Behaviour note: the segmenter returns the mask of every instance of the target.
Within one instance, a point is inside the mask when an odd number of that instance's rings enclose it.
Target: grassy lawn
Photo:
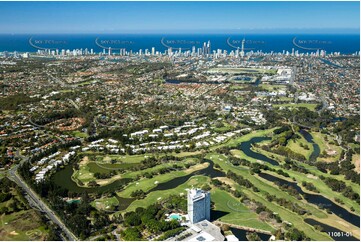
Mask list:
[[[308,160],[313,151],[313,145],[308,142],[307,142],[301,134],[297,132],[297,133],[300,137],[299,139],[293,140],[292,139],[288,141],[287,146],[289,148],[293,151],[302,155],[304,155],[307,160]],[[307,146],[309,149],[308,150],[300,146],[300,144],[307,145]]]
[[[160,175],[158,175],[154,177],[149,179],[145,178],[140,180],[136,182],[130,183],[123,191],[116,193],[119,195],[117,196],[128,198],[130,197],[130,195],[133,191],[141,189],[146,192],[157,186],[158,183],[163,183],[173,179],[177,177],[179,177],[187,175],[197,170],[200,170],[207,167],[210,163],[205,163],[201,164],[198,164],[189,168],[189,169],[184,170],[180,171],[176,171]]]
[[[282,101],[286,101],[291,102],[295,99],[294,98],[282,96],[281,96],[277,98],[279,99],[277,100]]]
[[[254,212],[248,209],[246,206],[239,202],[239,199],[235,198],[225,191],[221,190],[217,188],[211,190],[211,199],[215,204],[215,210],[224,212],[229,213],[224,216],[218,219],[220,221],[233,224],[238,225],[260,229],[270,231],[270,232],[275,230],[274,228],[265,222],[263,222],[258,219],[258,215]]]
[[[114,197],[106,198],[97,199],[91,203],[91,205],[98,209],[103,210],[111,210],[116,206],[120,203],[119,202],[117,198],[113,196]]]
[[[265,84],[261,84],[257,87],[267,90],[268,91],[283,90],[286,90],[287,88],[287,86],[285,85],[277,85]]]
[[[88,136],[88,134],[80,131],[73,131],[70,133],[74,136],[81,138],[87,138]]]
[[[128,171],[123,174],[119,174],[115,175],[110,178],[106,179],[96,179],[94,175],[97,172],[105,174],[109,173],[112,171],[132,167],[138,164],[134,163],[108,164],[107,163],[103,164],[96,163],[91,161],[84,163],[80,163],[79,170],[75,171],[72,176],[72,179],[76,182],[80,181],[87,186],[86,184],[91,181],[96,181],[100,185],[106,185],[111,183],[118,179],[123,178],[130,178],[135,179],[139,175],[146,173],[156,172],[163,168],[171,168],[175,164],[183,166],[186,164],[193,164],[198,163],[197,159],[193,158],[187,158],[181,161],[173,161],[154,166],[154,167],[144,169],[135,171]],[[195,166],[186,170],[184,174],[182,172],[184,171],[176,171],[181,175],[187,174],[187,172],[199,168]],[[200,168],[203,165],[199,165]]]
[[[194,151],[190,152],[184,152],[176,153],[174,152],[170,154],[173,155],[177,157],[186,157],[196,155],[198,155],[202,153],[202,151]]]
[[[213,68],[208,71],[210,71],[219,72],[233,74],[251,74],[264,73],[268,73],[273,74],[277,73],[277,70],[271,70],[255,68]]]
[[[355,166],[355,172],[356,170],[359,174],[360,172],[360,154],[353,154],[352,159],[352,161]]]
[[[318,104],[306,103],[289,103],[285,104],[273,104],[272,106],[276,108],[282,107],[293,108],[303,107],[307,108],[312,111],[315,111],[315,107],[316,108]]]
[[[347,185],[352,187],[352,189],[356,192],[360,190],[360,186],[348,180],[345,180],[343,175],[332,175],[323,173],[312,166],[306,164],[302,164],[305,168],[310,170],[314,175],[310,176],[305,174],[290,170],[283,170],[286,172],[292,177],[294,177],[300,185],[303,181],[308,182],[312,182],[315,187],[320,191],[322,195],[333,201],[336,197],[345,203],[345,204],[341,206],[351,212],[350,208],[353,207],[356,211],[352,213],[360,214],[360,206],[355,201],[345,197],[340,193],[332,191],[332,189],[328,187],[325,183],[318,178],[318,177],[322,175],[326,177],[330,177],[336,179],[344,181]]]
[[[223,122],[223,127],[217,128],[216,126],[213,130],[216,132],[218,132],[222,133],[227,132],[233,129],[233,126],[232,126],[226,122]]]
[[[246,88],[246,86],[244,85],[231,85],[230,88],[230,90],[241,90]]]
[[[325,138],[327,137],[328,140],[333,140],[333,138],[319,132],[311,132],[314,142],[318,144],[320,148],[320,153],[323,154],[321,153],[328,150],[332,150],[336,151],[336,154],[334,155],[328,156],[324,158],[322,158],[318,157],[317,160],[320,161],[330,162],[339,161],[342,149],[342,148],[337,145],[330,144]]]
[[[273,129],[262,130],[252,131],[251,133],[244,135],[240,137],[230,139],[224,143],[210,147],[210,150],[213,151],[221,147],[228,146],[236,146],[240,144],[240,143],[248,140],[254,137],[262,136],[266,136],[273,132],[276,128],[271,128]]]
[[[260,202],[263,204],[269,209],[278,213],[282,220],[290,222],[295,227],[305,232],[307,236],[309,236],[312,240],[323,241],[329,241],[332,239],[327,235],[325,234],[314,229],[314,228],[303,221],[303,217],[295,213],[290,211],[285,208],[274,203],[270,203],[269,201],[259,194],[253,192],[247,189],[247,190],[242,191],[251,199],[255,199],[255,200]]]
[[[84,164],[86,165],[81,165],[79,166],[79,170],[74,171],[73,176],[72,174],[72,179],[75,181],[80,181],[84,184],[89,183],[87,182],[95,180],[94,173],[91,172],[89,167],[88,164]]]
[[[110,162],[109,161],[109,159],[115,159],[121,161],[125,163],[139,163],[148,157],[151,157],[156,155],[160,157],[166,155],[165,153],[156,154],[150,153],[145,153],[147,154],[135,155],[106,155],[108,156],[101,155],[97,155],[97,160],[99,157],[100,161]],[[182,152],[178,153],[174,152],[170,153],[166,153],[169,155],[173,155],[177,157],[184,157],[201,154],[201,151],[196,151],[192,152]],[[95,154],[97,153],[89,152],[82,152],[85,154]]]
[[[168,197],[171,195],[179,195],[183,193],[185,197],[187,193],[186,189],[190,189],[192,186],[197,187],[201,187],[205,184],[209,183],[210,182],[210,178],[209,177],[198,175],[200,176],[193,176],[185,183],[173,189],[156,191],[150,193],[143,199],[139,200],[135,200],[124,212],[133,211],[138,207],[146,207],[160,200]]]
[[[47,232],[42,224],[40,219],[33,210],[24,210],[18,212],[7,214],[9,215],[4,214],[0,215],[0,236],[1,240],[10,241],[20,241],[43,240],[46,238]]]
[[[333,214],[328,217],[329,218],[323,219],[317,218],[313,216],[308,216],[308,217],[325,224],[329,224],[329,225],[338,229],[345,232],[352,233],[352,236],[356,238],[360,239],[360,230],[358,227],[354,226],[350,226],[347,224],[346,224],[339,218]]]
[[[181,161],[178,161],[170,162],[158,165],[154,167],[141,170],[127,173],[123,175],[122,176],[122,177],[127,178],[135,178],[139,175],[146,173],[146,172],[151,173],[151,172],[159,170],[163,168],[169,168],[173,166],[175,164],[183,166],[186,164],[194,164],[196,161],[196,159],[192,158],[188,158]]]
[[[87,151],[85,152],[80,152],[80,154],[82,154],[85,156],[95,156],[97,161],[109,160],[114,159],[122,161],[126,163],[138,163],[150,156],[152,156],[152,154],[144,155],[104,155],[104,154],[100,152]]]
[[[138,165],[134,163],[126,163],[116,164],[118,163],[112,164],[101,164],[93,162],[90,163],[86,165],[89,167],[89,172],[93,173],[97,173],[97,172],[106,174],[111,172],[112,171],[116,170],[125,169],[136,166]]]

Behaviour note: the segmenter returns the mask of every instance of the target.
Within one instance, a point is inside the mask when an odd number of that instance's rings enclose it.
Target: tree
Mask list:
[[[286,239],[294,241],[299,241],[308,240],[308,237],[305,235],[303,231],[302,231],[297,230],[299,229],[293,228],[288,231],[287,232],[285,235]]]
[[[222,230],[225,231],[229,231],[230,229],[229,225],[225,224],[224,223],[221,227]]]
[[[211,189],[211,187],[207,184],[206,184],[202,186],[202,190],[206,191],[210,191]]]
[[[121,232],[122,239],[128,241],[139,241],[140,239],[140,235],[141,237],[139,230],[136,228],[129,228],[125,229],[125,230]]]
[[[141,224],[141,219],[139,215],[140,214],[138,214],[134,212],[129,212],[124,215],[124,221],[126,225],[131,226],[137,226]]]
[[[152,219],[148,221],[146,225],[147,229],[152,233],[157,233],[161,231],[161,224],[160,222],[155,220],[156,219]]]

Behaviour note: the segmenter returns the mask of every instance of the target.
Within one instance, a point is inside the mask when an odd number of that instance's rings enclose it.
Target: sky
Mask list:
[[[182,33],[187,32],[191,33],[204,32],[214,33],[243,31],[244,32],[258,32],[262,33],[269,32],[289,33],[300,32],[320,32],[341,33],[350,32],[359,33],[360,25],[360,2],[354,2],[0,2],[0,33],[131,33]]]

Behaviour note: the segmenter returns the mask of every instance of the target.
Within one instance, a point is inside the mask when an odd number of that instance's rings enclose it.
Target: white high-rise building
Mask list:
[[[210,221],[210,206],[211,202],[210,197],[210,193],[202,190],[200,189],[189,189],[188,192],[187,198],[188,214],[190,221],[192,224],[197,223],[201,221],[206,219],[206,220]]]
[[[245,52],[244,51],[245,37],[242,41],[241,50],[240,54],[243,59]]]

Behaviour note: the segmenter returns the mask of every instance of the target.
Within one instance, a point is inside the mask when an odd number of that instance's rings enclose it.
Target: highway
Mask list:
[[[42,200],[28,185],[21,177],[17,172],[19,165],[16,165],[9,170],[8,171],[8,177],[21,187],[24,191],[31,199],[33,201],[28,201],[31,203],[35,202],[36,203],[36,207],[41,211],[47,214],[47,217],[60,227],[60,228],[64,233],[65,234],[67,239],[71,241],[73,241],[78,240],[76,236],[71,232],[59,218]],[[26,158],[24,156],[21,162],[21,163],[25,162]]]

